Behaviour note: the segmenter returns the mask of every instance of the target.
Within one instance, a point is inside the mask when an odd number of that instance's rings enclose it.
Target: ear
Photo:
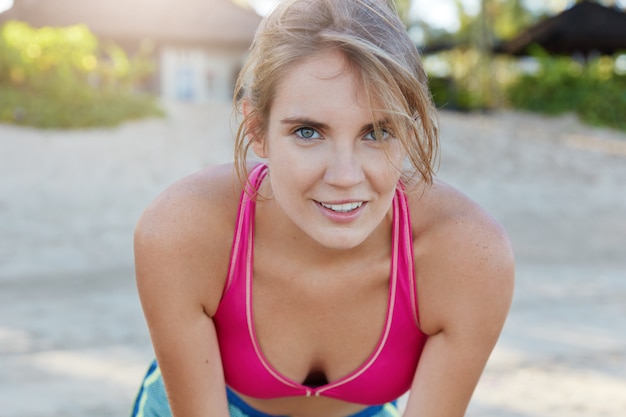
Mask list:
[[[250,146],[254,153],[260,158],[267,158],[267,153],[265,139],[261,131],[261,124],[256,114],[252,111],[251,106],[248,101],[243,101],[242,106],[243,117]]]

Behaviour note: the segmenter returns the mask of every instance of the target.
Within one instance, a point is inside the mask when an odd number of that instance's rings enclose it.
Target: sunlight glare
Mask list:
[[[253,8],[259,15],[264,16],[270,13],[275,6],[278,0],[249,0],[250,4]]]
[[[13,6],[13,0],[0,0],[0,13],[1,13],[9,9]]]
[[[456,31],[459,27],[458,12],[454,1],[447,1],[443,2],[439,0],[413,0],[411,6],[410,15],[411,19],[422,21],[436,28],[444,29],[450,31]],[[467,13],[474,15],[478,12],[480,5],[479,0],[462,0],[463,7]]]
[[[626,75],[626,54],[621,54],[615,61],[615,71],[618,75],[623,76],[621,75]]]
[[[446,1],[436,0],[413,0],[411,7],[411,19],[421,20],[435,27],[453,31],[458,29],[459,25],[455,3],[453,0]],[[256,12],[263,16],[269,13],[279,0],[248,0],[250,4]],[[478,12],[480,4],[480,0],[462,0],[462,3],[467,13],[474,15]]]

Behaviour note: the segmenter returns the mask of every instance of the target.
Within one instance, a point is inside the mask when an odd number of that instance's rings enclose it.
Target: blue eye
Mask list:
[[[315,139],[320,138],[320,134],[314,129],[309,127],[301,127],[294,131],[295,135],[303,139]]]
[[[370,131],[366,136],[365,134],[365,139],[375,141],[383,141],[388,139],[392,136],[391,135],[386,129],[381,129],[377,130],[374,130]]]

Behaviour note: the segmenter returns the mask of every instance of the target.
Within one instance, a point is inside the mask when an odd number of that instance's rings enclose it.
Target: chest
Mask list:
[[[425,339],[416,325],[412,269],[401,256],[402,252],[384,246],[353,256],[354,262],[347,258],[335,259],[336,252],[322,260],[310,251],[295,253],[277,245],[275,239],[270,246],[261,240],[251,249],[236,252],[227,287],[214,317],[226,380],[229,386],[246,397],[265,401],[290,397],[336,400],[358,404],[381,404],[399,397],[409,388]],[[284,414],[282,407],[277,414]]]
[[[389,303],[389,287],[390,263],[387,255],[358,262],[330,266],[324,265],[307,269],[276,256],[256,256],[251,284],[251,312],[256,335],[263,354],[276,370],[294,380],[319,385],[338,379],[356,369],[372,354],[379,342],[385,326]]]

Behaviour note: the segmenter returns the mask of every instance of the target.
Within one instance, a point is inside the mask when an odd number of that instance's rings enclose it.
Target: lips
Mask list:
[[[330,203],[318,202],[321,206],[334,212],[339,213],[348,213],[358,209],[363,206],[364,202],[362,200],[358,202],[352,202],[336,204]]]

